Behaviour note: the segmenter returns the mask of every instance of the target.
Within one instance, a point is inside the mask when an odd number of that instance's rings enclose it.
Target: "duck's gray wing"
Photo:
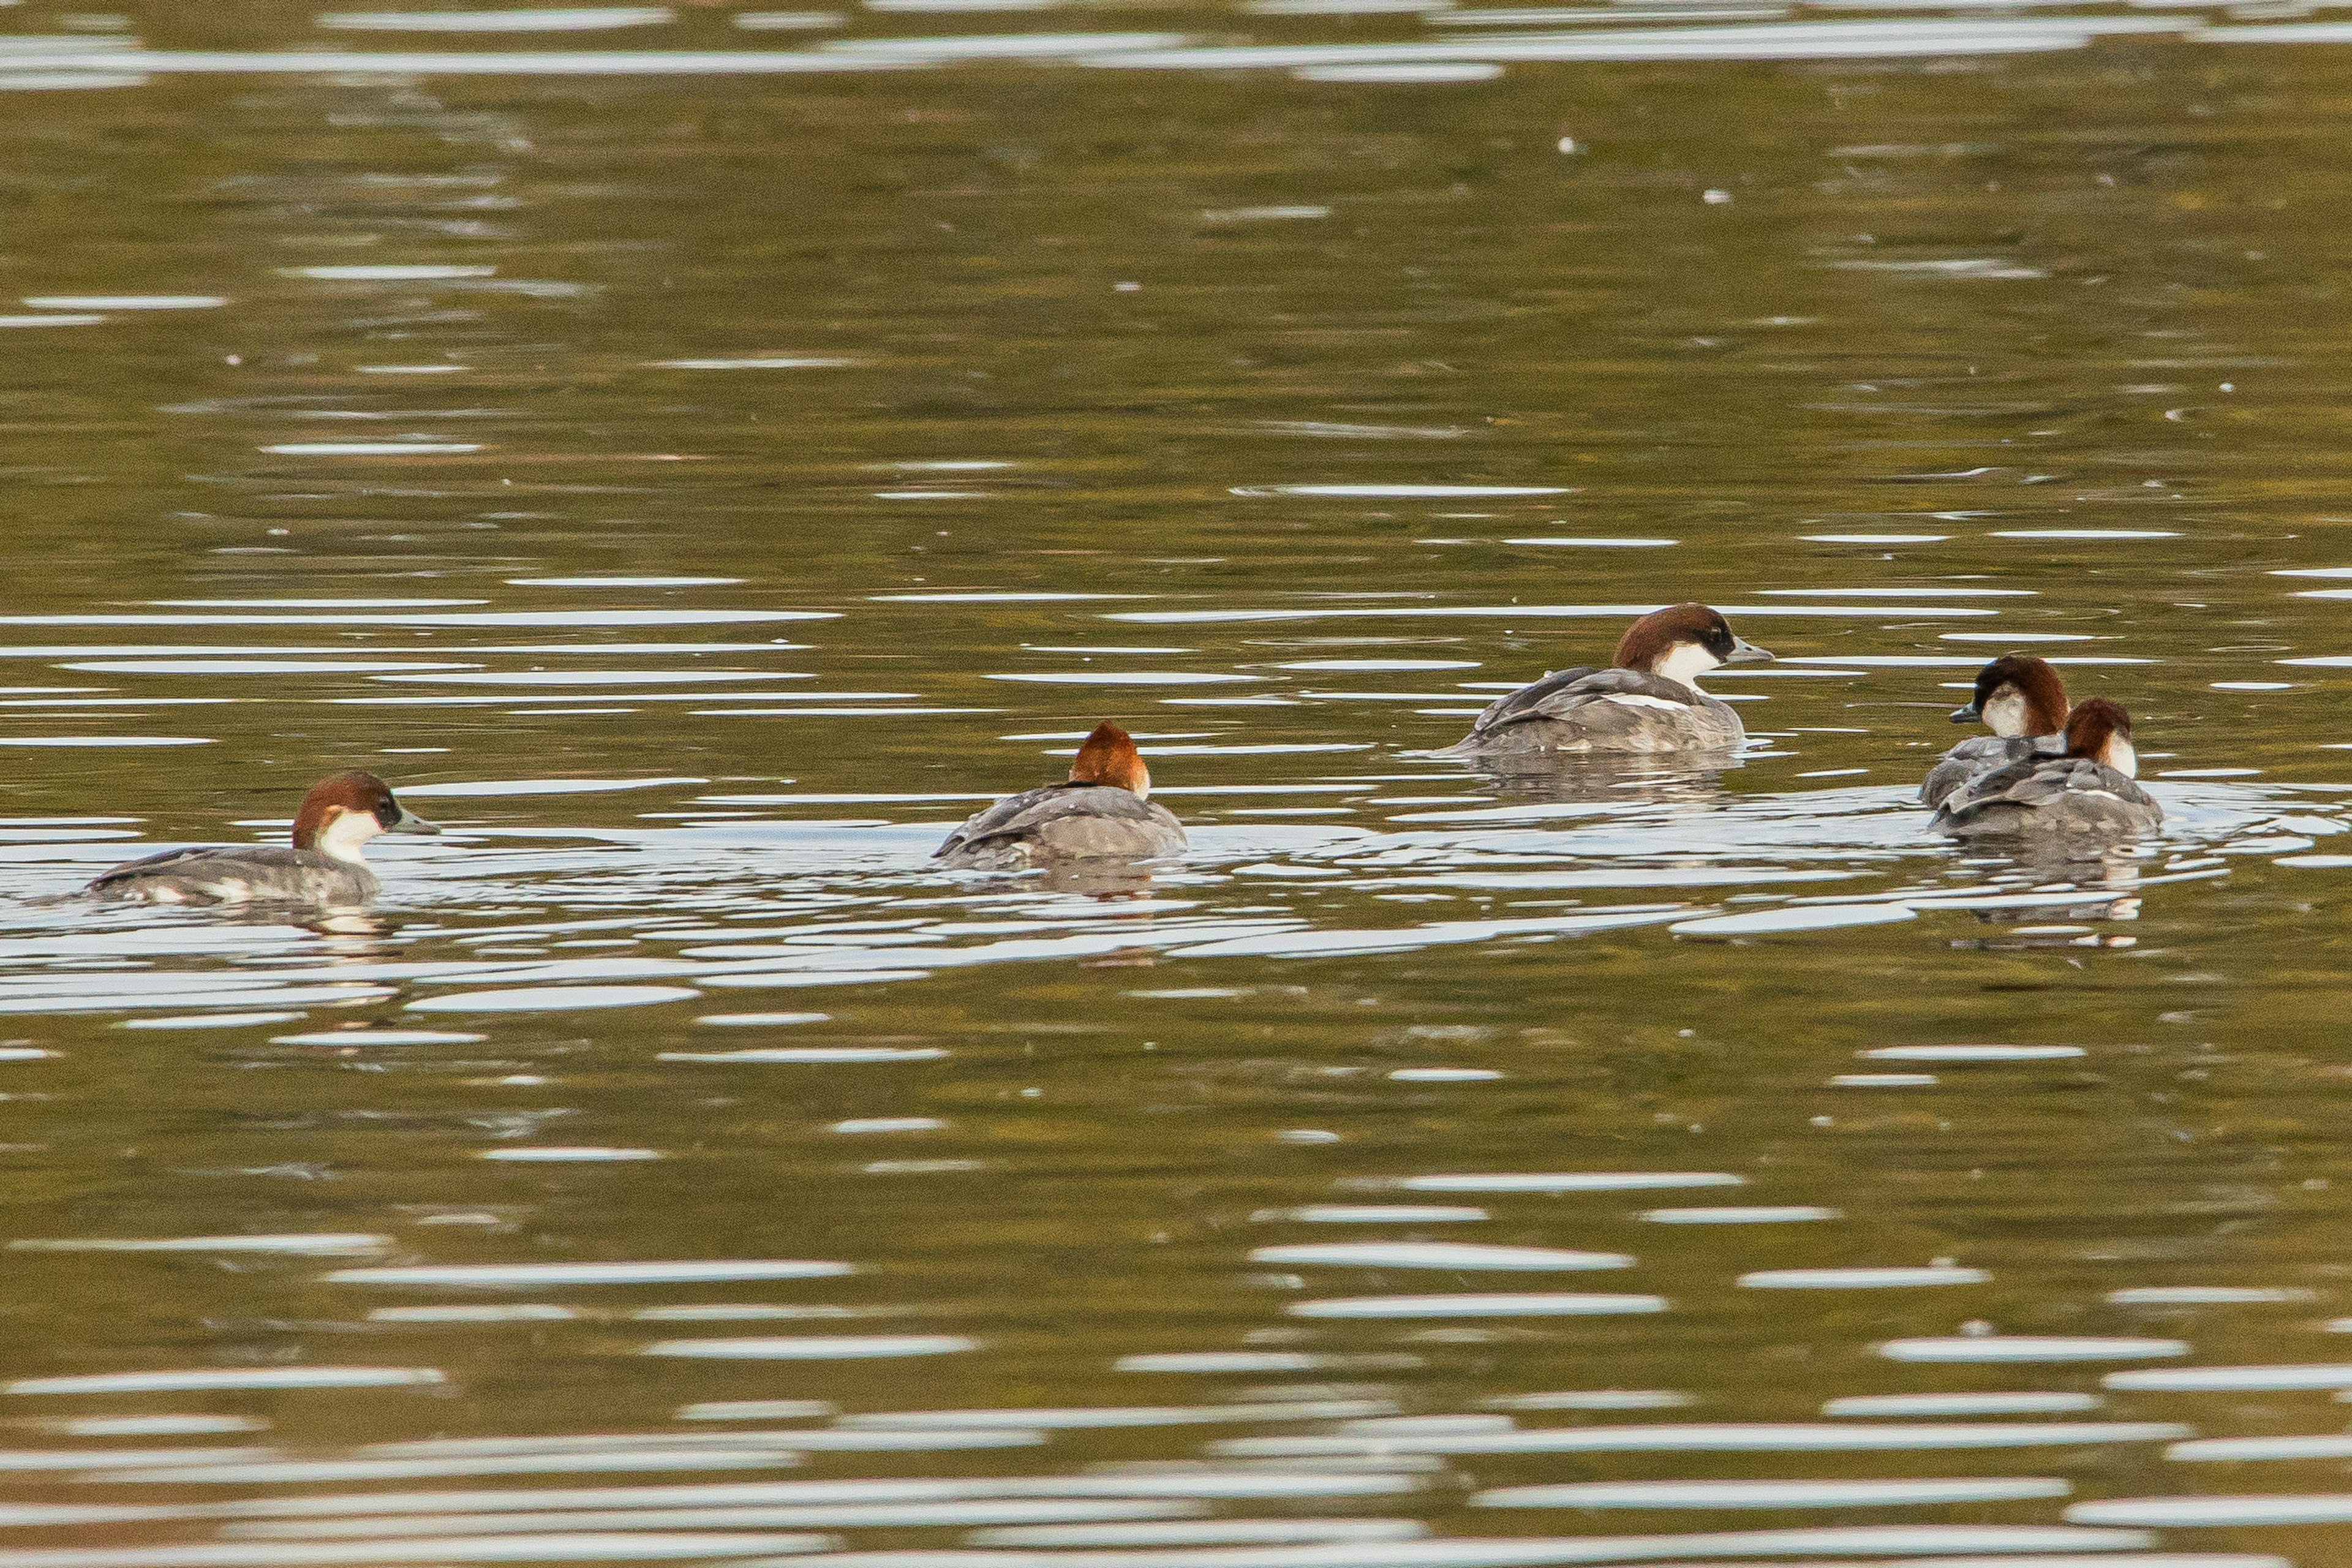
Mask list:
[[[1986,772],[1968,781],[1947,800],[1937,815],[1937,826],[1948,828],[1990,826],[2010,821],[2021,825],[2041,816],[2056,826],[2063,808],[2068,826],[2096,826],[2109,822],[2117,826],[2149,826],[2161,820],[2161,808],[2153,797],[2128,777],[2091,759],[2061,756],[2028,758]]]
[[[149,895],[164,891],[176,896],[173,901],[215,901],[271,900],[337,903],[365,902],[379,886],[370,870],[313,852],[278,847],[205,847],[167,851],[111,868],[89,883],[84,891],[100,897]]]
[[[2018,763],[2063,755],[2065,741],[2060,736],[2003,738],[1991,735],[1979,735],[1964,740],[1950,749],[1927,773],[1919,794],[1920,801],[1931,807],[1938,806],[1976,776]]]
[[[934,857],[962,864],[1021,844],[1032,845],[1047,854],[1076,858],[1116,856],[1137,858],[1179,852],[1188,843],[1178,821],[1169,811],[1126,790],[1108,786],[1068,784],[1027,792],[998,803],[973,816],[951,834]]]
[[[1546,674],[1541,679],[1496,699],[1475,719],[1470,734],[1474,738],[1499,726],[1530,718],[1549,716],[1543,710],[1543,704],[1588,679],[1606,672],[1592,667],[1580,667]]]
[[[1507,696],[1483,714],[1471,732],[1448,750],[1451,754],[1481,757],[1508,752],[1558,749],[1579,752],[1656,752],[1738,745],[1742,733],[1732,710],[1687,686],[1643,672],[1612,668],[1559,673]]]
[[[119,889],[123,884],[152,874],[168,873],[190,868],[190,864],[221,853],[217,847],[193,847],[164,851],[111,868],[89,882],[83,890],[88,893],[101,894]]]
[[[1030,811],[1043,806],[1058,795],[1066,793],[1073,786],[1063,784],[1033,790],[1004,798],[973,815],[952,832],[934,854],[935,858],[947,857],[971,845],[1000,836]]]

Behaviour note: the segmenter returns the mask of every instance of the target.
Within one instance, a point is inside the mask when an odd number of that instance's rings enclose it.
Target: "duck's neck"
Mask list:
[[[1685,642],[1676,644],[1653,664],[1649,673],[1682,685],[1696,692],[1700,690],[1697,679],[1718,667],[1719,662],[1708,650],[1697,644]]]
[[[373,814],[345,809],[337,813],[315,838],[312,846],[318,852],[336,860],[355,865],[364,864],[362,851],[365,844],[381,833],[382,829]]]

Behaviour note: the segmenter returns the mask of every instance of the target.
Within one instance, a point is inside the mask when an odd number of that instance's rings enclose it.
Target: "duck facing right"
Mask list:
[[[362,846],[383,833],[439,834],[442,829],[405,810],[381,777],[351,769],[325,778],[305,795],[293,824],[290,847],[243,846],[201,847],[165,851],[109,869],[89,883],[83,892],[94,898],[174,904],[240,904],[256,902],[349,906],[368,903],[381,885],[362,857]]]
[[[2075,706],[2063,727],[2064,754],[2026,758],[1980,773],[1952,792],[1936,812],[1932,826],[1954,837],[2133,836],[2155,830],[2164,820],[2161,806],[2134,781],[2137,764],[2129,715],[2120,705],[2106,699],[2090,699]]]
[[[1736,751],[1747,739],[1736,710],[1697,687],[1700,676],[1728,664],[1770,662],[1775,656],[1734,633],[1720,612],[1700,603],[1682,603],[1646,614],[1633,623],[1617,643],[1610,668],[1580,667],[1556,672],[1496,699],[1475,721],[1470,733],[1436,755],[1475,758],[1485,763],[1529,761],[1564,754],[1664,754]]]

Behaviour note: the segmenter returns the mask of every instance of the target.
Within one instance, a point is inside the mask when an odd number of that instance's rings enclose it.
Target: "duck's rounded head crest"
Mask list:
[[[2077,705],[2067,719],[2063,731],[2069,758],[2095,760],[2129,777],[2137,773],[2130,716],[2121,705],[2102,698],[2088,700]]]
[[[291,835],[295,848],[320,851],[342,859],[355,859],[359,847],[382,833],[394,832],[438,835],[440,828],[405,810],[382,778],[362,770],[347,770],[331,775],[317,784],[306,795],[296,816]]]
[[[1623,633],[1612,658],[1616,667],[1687,681],[1694,676],[1726,664],[1769,661],[1774,656],[1734,634],[1722,614],[1705,605],[1693,602],[1668,606],[1641,616]]]
[[[1970,701],[1950,716],[1956,724],[1982,721],[1999,735],[2009,738],[2056,735],[2064,730],[2069,711],[2063,685],[2054,668],[2034,656],[2006,654],[1988,663],[1978,672]]]
[[[1076,756],[1068,776],[1070,783],[1126,789],[1140,797],[1148,797],[1150,787],[1150,773],[1129,735],[1117,724],[1104,721],[1087,738]]]

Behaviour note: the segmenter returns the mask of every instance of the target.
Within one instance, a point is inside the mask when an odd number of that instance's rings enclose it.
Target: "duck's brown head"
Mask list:
[[[2065,723],[2063,731],[2069,757],[2094,760],[2128,777],[2136,776],[2137,762],[2129,715],[2119,704],[2105,699],[2090,699],[2075,706]]]
[[[293,824],[292,841],[296,848],[320,852],[339,859],[358,861],[362,845],[383,832],[439,834],[439,827],[404,810],[383,779],[363,771],[351,770],[333,774],[314,786],[304,798]]]
[[[1103,721],[1088,735],[1076,756],[1068,776],[1071,783],[1120,788],[1147,798],[1150,788],[1150,775],[1129,733],[1114,723]]]
[[[1644,672],[1694,686],[1698,676],[1725,664],[1771,661],[1773,655],[1735,635],[1721,614],[1703,604],[1684,603],[1653,612],[1636,620],[1622,637],[1612,659],[1615,667]]]
[[[2035,737],[2059,734],[2066,726],[2069,709],[2063,683],[2054,668],[2039,657],[2009,654],[1990,662],[1979,671],[1970,701],[1949,715],[1954,723],[1981,721],[2002,738]]]

